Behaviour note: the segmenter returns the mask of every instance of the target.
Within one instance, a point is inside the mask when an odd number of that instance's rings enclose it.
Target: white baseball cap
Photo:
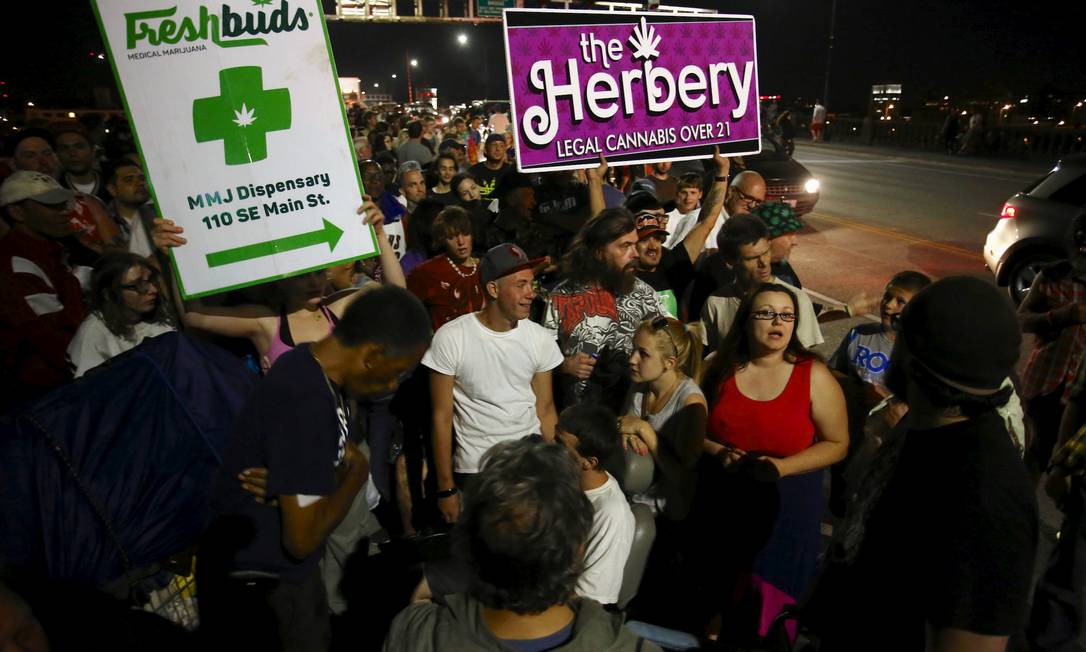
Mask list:
[[[75,197],[76,193],[71,190],[63,188],[56,179],[41,172],[22,170],[15,172],[6,178],[0,186],[0,206],[7,206],[27,199],[31,199],[43,204],[58,204],[63,203]]]

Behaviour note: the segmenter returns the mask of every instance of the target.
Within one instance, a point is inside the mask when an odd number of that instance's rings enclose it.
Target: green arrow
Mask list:
[[[332,252],[344,232],[327,220],[322,218],[323,228],[314,231],[234,248],[207,254],[206,257],[209,267],[217,267],[320,244],[327,243]]]

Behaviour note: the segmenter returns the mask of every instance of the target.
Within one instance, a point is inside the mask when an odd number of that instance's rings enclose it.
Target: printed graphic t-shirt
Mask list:
[[[894,344],[883,332],[881,324],[871,323],[860,325],[851,329],[831,358],[829,364],[831,368],[842,373],[855,375],[865,382],[875,385],[885,385],[884,378],[890,359]]]
[[[550,294],[542,324],[555,335],[563,355],[567,357],[579,353],[597,356],[597,365],[592,378],[574,383],[569,398],[577,402],[584,397],[591,381],[611,387],[628,374],[628,357],[632,349],[633,334],[642,321],[664,314],[656,293],[651,286],[639,279],[635,279],[630,292],[617,297],[605,289],[576,284],[568,280],[559,283]]]

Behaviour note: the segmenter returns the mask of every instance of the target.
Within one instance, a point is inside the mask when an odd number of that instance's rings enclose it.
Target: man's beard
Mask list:
[[[609,265],[601,271],[599,281],[601,286],[617,297],[626,294],[632,290],[636,277],[635,272],[636,268],[631,265],[618,271]]]

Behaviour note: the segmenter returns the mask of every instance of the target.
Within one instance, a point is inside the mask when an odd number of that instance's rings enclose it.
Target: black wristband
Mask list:
[[[459,494],[459,488],[455,486],[451,488],[446,490],[437,491],[435,495],[439,499],[447,498]]]
[[[714,179],[715,182],[723,182],[727,181],[728,177],[726,176],[715,176]]]

